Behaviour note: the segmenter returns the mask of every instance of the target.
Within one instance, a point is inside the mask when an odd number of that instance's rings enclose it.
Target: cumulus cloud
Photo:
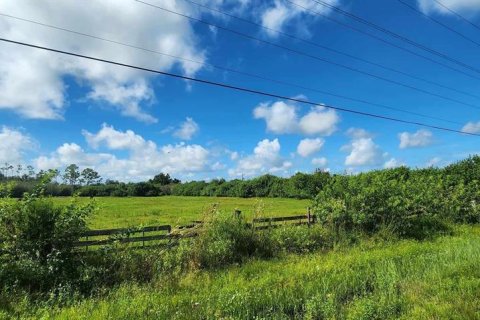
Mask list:
[[[280,34],[274,31],[282,31],[289,24],[293,22],[298,22],[297,27],[304,31],[308,29],[305,23],[305,18],[315,18],[316,16],[313,12],[326,14],[331,10],[326,7],[321,6],[314,2],[313,1],[303,0],[296,1],[297,5],[287,2],[279,0],[275,0],[272,4],[264,10],[261,16],[261,22],[264,27],[269,28],[265,31],[268,36],[276,37]],[[338,0],[326,0],[327,3],[334,5],[338,3]]]
[[[97,133],[91,133],[84,130],[83,134],[89,146],[96,150],[102,148],[106,152],[88,152],[75,143],[66,143],[59,147],[48,156],[42,156],[35,159],[36,166],[40,169],[60,168],[72,163],[95,168],[103,177],[130,181],[135,180],[145,180],[160,172],[164,172],[186,176],[192,173],[205,172],[221,168],[219,163],[210,165],[209,151],[200,145],[190,145],[183,143],[159,146],[154,142],[146,139],[130,130],[120,131],[105,123]],[[127,152],[126,156],[120,157],[112,151],[123,150]]]
[[[182,123],[178,129],[174,131],[173,135],[178,138],[185,140],[190,140],[199,130],[199,126],[192,118],[188,117],[187,117],[185,122]]]
[[[462,129],[462,131],[469,133],[473,133],[477,134],[480,133],[480,121],[476,122],[468,122]]]
[[[404,163],[400,161],[395,158],[390,158],[389,160],[384,163],[384,168],[388,169],[393,168],[400,167],[405,165]]]
[[[313,158],[311,162],[312,164],[313,165],[322,168],[326,167],[326,166],[328,162],[326,158],[325,157],[321,157],[319,158]]]
[[[230,176],[238,177],[245,176],[253,176],[264,173],[273,173],[284,172],[292,166],[292,163],[283,159],[280,154],[281,147],[278,139],[271,140],[266,139],[259,141],[252,154],[238,159],[236,167],[228,171]]]
[[[307,157],[317,152],[321,149],[324,144],[324,140],[320,138],[312,139],[308,139],[308,138],[300,141],[299,145],[297,147],[297,152],[300,156],[305,157]]]
[[[424,129],[420,129],[414,133],[403,132],[398,135],[400,141],[399,148],[403,149],[411,147],[424,147],[430,145],[433,141],[433,134],[429,131]]]
[[[345,160],[345,165],[353,167],[357,166],[376,165],[380,163],[382,159],[382,153],[380,148],[374,141],[371,134],[363,129],[352,128],[347,131],[347,133],[351,138],[350,143],[342,147],[341,150],[349,152]]]
[[[154,102],[155,97],[150,82],[152,76],[143,72],[46,52],[11,44],[1,44],[0,55],[0,109],[10,110],[28,118],[45,119],[62,119],[67,103],[67,86],[64,79],[68,77],[75,78],[78,84],[86,89],[86,98],[91,101],[96,101],[115,109],[125,116],[149,123],[158,121],[144,108]],[[109,0],[92,2],[87,6],[74,1],[27,1],[1,0],[2,11],[9,14],[27,18],[134,45],[201,62],[205,60],[205,51],[199,48],[191,23],[179,16],[163,14],[144,5],[130,1],[121,1]],[[35,38],[35,44],[47,46],[116,61],[165,70],[178,67],[187,75],[195,75],[201,65],[160,55],[154,55],[100,41],[46,28],[20,21],[4,18],[1,23],[4,37],[29,42]],[[189,14],[194,14],[191,8],[185,3],[169,0],[162,2],[162,6]],[[129,25],[135,28],[124,28]]]
[[[29,136],[18,130],[10,128],[3,126],[0,131],[0,164],[8,163],[11,164],[19,164],[24,163],[23,157],[25,152],[31,150],[35,145],[33,141]]]
[[[318,106],[311,108],[309,112],[300,117],[297,111],[297,107],[294,103],[282,101],[278,101],[273,103],[268,102],[259,104],[254,110],[253,113],[255,119],[264,119],[267,126],[267,131],[279,134],[298,133],[306,135],[331,135],[337,129],[337,125],[340,119],[335,110],[328,109],[322,106]]]
[[[418,0],[418,5],[423,12],[429,14],[434,12],[449,15],[453,14],[448,8],[454,11],[461,13],[466,14],[470,16],[476,13],[480,12],[480,2],[477,0],[443,0],[439,2],[431,0]]]
[[[346,133],[349,137],[356,139],[365,138],[373,138],[373,135],[364,129],[362,128],[357,128],[351,127],[353,128],[349,128]]]

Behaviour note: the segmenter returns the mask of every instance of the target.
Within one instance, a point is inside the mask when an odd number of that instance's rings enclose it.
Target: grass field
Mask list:
[[[262,216],[283,216],[305,214],[307,208],[310,204],[310,200],[304,200],[273,198],[264,198],[260,199],[250,198],[183,197],[176,196],[165,196],[161,197],[127,197],[123,198],[109,197],[95,198],[99,210],[90,220],[89,227],[95,229],[116,228],[133,226],[167,224],[176,225],[187,224],[194,220],[202,219],[203,213],[214,204],[218,204],[219,210],[232,212],[236,209],[240,209],[247,218],[252,218],[257,207],[260,209]],[[71,201],[71,197],[59,198],[53,198],[56,203],[63,204]],[[90,198],[77,198],[82,202],[90,201]]]
[[[84,300],[67,307],[52,308],[48,307],[42,308],[31,318],[55,319],[293,319],[480,319],[480,227],[456,227],[456,236],[444,236],[432,241],[419,242],[406,240],[390,243],[365,242],[357,247],[330,252],[304,255],[290,255],[284,258],[267,261],[252,261],[244,265],[218,270],[194,272],[173,280],[160,279],[152,284],[143,286],[128,284],[114,290],[105,298]]]

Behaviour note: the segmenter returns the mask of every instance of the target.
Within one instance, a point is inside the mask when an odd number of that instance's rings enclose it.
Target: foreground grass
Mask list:
[[[480,319],[480,227],[462,227],[457,229],[455,236],[444,236],[432,241],[419,242],[406,240],[387,244],[363,243],[355,248],[305,255],[290,255],[283,258],[267,261],[252,261],[241,266],[235,266],[225,269],[190,273],[177,278],[160,279],[149,286],[125,285],[111,292],[107,297],[80,301],[64,308],[47,307],[37,310],[32,318],[57,319],[281,319],[297,318],[302,319]]]
[[[250,198],[185,197],[175,196],[163,196],[161,197],[104,197],[94,198],[99,208],[98,212],[89,220],[89,226],[96,229],[128,227],[132,226],[165,224],[180,225],[189,223],[193,220],[201,219],[205,211],[214,204],[218,204],[220,210],[227,212],[239,209],[249,218],[253,217],[256,207],[261,206],[262,216],[284,216],[302,214],[306,214],[306,209],[310,204],[310,200],[304,200],[273,198],[264,198],[260,199]],[[65,204],[71,201],[71,197],[57,197],[53,200],[59,204]],[[77,199],[82,202],[90,201],[89,197]]]

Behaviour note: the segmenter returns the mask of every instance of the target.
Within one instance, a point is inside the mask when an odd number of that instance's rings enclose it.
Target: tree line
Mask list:
[[[313,198],[331,176],[328,172],[317,170],[313,174],[303,173],[298,173],[288,178],[279,177],[268,174],[248,180],[236,179],[228,181],[224,179],[214,179],[210,181],[198,181],[182,182],[178,179],[172,177],[167,173],[159,173],[149,180],[140,182],[124,182],[108,179],[104,181],[97,171],[91,168],[80,169],[77,164],[69,164],[62,173],[58,169],[42,170],[36,172],[32,166],[24,167],[11,165],[7,163],[0,168],[0,181],[13,183],[11,194],[12,197],[20,198],[26,192],[31,192],[38,181],[47,174],[53,179],[45,188],[45,194],[53,196],[70,196],[76,193],[80,196],[93,197],[114,196],[118,197],[137,196],[160,196],[167,195],[190,196],[247,197],[268,197]]]
[[[137,196],[161,196],[165,195],[192,196],[239,197],[247,198],[254,197],[276,197],[306,199],[312,199],[317,196],[319,192],[331,187],[334,182],[339,189],[350,186],[349,181],[369,181],[357,188],[370,188],[371,181],[363,177],[393,177],[399,179],[406,176],[411,177],[427,177],[440,183],[454,179],[455,184],[462,180],[480,179],[480,156],[473,156],[466,159],[450,165],[444,168],[432,168],[414,169],[403,167],[392,169],[376,170],[358,175],[334,174],[320,170],[310,173],[297,173],[290,177],[285,178],[268,174],[247,180],[239,179],[228,180],[222,179],[215,179],[208,181],[194,181],[184,182],[172,177],[167,173],[159,173],[149,180],[140,182],[122,182],[108,179],[104,181],[97,171],[91,168],[80,169],[78,165],[74,164],[68,165],[62,173],[55,169],[37,172],[30,166],[24,168],[6,164],[1,168],[0,181],[9,181],[13,183],[11,195],[19,198],[26,192],[30,192],[41,178],[47,174],[53,177],[53,181],[46,186],[45,193],[52,196],[69,196],[75,194],[80,196],[93,197],[114,196],[118,197]]]

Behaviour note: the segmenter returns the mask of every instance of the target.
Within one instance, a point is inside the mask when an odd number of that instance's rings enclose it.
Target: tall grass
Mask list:
[[[40,307],[29,314],[31,318],[58,319],[376,319],[480,319],[480,227],[463,227],[456,229],[456,236],[444,236],[432,241],[419,242],[412,240],[403,240],[385,245],[364,240],[353,248],[306,255],[293,255],[271,260],[253,260],[241,266],[232,266],[228,268],[190,272],[172,281],[160,278],[148,285],[125,284],[114,290],[105,297],[77,301],[66,307]],[[18,312],[25,312],[20,304]]]

